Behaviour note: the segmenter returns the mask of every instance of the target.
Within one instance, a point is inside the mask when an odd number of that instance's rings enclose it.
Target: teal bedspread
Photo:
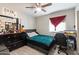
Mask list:
[[[31,40],[33,40],[44,44],[48,46],[53,42],[51,41],[55,41],[54,40],[53,36],[43,35],[38,35],[31,37]]]

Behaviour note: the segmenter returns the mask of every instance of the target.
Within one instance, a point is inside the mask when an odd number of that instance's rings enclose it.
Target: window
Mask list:
[[[50,21],[49,19],[49,31],[51,32],[55,32],[64,31],[66,29],[66,25],[65,22],[62,22],[59,24],[58,25],[56,28],[56,29],[55,31],[55,27]]]

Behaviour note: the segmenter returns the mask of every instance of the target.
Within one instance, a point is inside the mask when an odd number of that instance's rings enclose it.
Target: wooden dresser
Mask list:
[[[26,45],[27,41],[25,34],[26,33],[15,33],[11,34],[4,34],[0,35],[0,39],[5,46],[10,50],[8,51],[11,51],[18,48],[23,46]]]

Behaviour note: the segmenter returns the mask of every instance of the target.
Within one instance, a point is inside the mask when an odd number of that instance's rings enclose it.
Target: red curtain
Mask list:
[[[60,16],[51,18],[50,19],[51,22],[55,27],[56,28],[58,24],[64,20],[65,16]]]

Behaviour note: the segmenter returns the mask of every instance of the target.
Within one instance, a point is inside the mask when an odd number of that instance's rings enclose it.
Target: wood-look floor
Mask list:
[[[39,52],[39,51],[28,46],[24,46],[22,47],[17,49],[11,52],[10,51],[10,55],[46,55],[43,53]],[[49,54],[50,55],[66,55],[64,53],[60,53],[60,54],[57,53],[58,49],[54,50],[55,49],[52,49]],[[77,55],[77,53],[72,54],[74,53],[70,53],[70,55]]]

